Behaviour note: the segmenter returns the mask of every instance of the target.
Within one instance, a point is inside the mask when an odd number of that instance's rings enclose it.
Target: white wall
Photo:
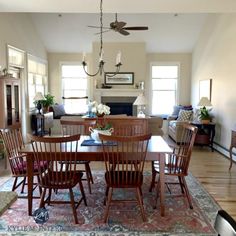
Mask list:
[[[39,57],[43,59],[47,59],[46,51],[36,32],[31,20],[29,14],[21,13],[0,13],[0,64],[3,68],[7,68],[7,44],[11,45],[35,56]],[[27,77],[25,72],[21,80],[22,90],[22,119],[23,133],[30,132],[30,118],[28,108],[25,104],[28,104],[27,89],[27,81],[26,79]],[[25,127],[27,123],[27,128]]]
[[[208,79],[212,78],[212,98],[211,102],[213,106],[213,111],[216,123],[216,134],[215,141],[223,147],[228,149],[230,145],[231,135],[231,129],[236,122],[236,70],[236,24],[236,13],[230,14],[213,14],[208,17],[204,28],[202,31],[193,53],[192,64],[192,103],[196,105],[199,99],[199,80]]]

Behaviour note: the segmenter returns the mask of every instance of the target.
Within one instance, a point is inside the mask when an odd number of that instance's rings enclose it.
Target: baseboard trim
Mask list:
[[[214,141],[213,148],[223,155],[229,159],[230,159],[229,149],[228,149],[221,145],[215,142]],[[232,154],[233,161],[236,162],[236,152],[233,151]]]

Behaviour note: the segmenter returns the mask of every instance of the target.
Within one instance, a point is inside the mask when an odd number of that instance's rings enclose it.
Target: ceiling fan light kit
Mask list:
[[[105,63],[103,59],[104,52],[103,47],[103,17],[102,0],[100,0],[100,46],[99,57],[98,70],[93,74],[88,73],[86,70],[86,68],[87,64],[85,58],[86,60],[86,56],[87,55],[83,54],[83,58],[82,62],[83,68],[85,72],[88,76],[93,77],[99,74],[102,75],[102,73],[105,73],[104,66]],[[116,69],[114,73],[109,76],[112,77],[116,75],[120,70],[121,65],[121,52],[119,51],[116,57],[116,66],[115,64]]]

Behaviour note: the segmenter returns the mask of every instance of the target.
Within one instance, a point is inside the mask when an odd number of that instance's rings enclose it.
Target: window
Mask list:
[[[78,64],[62,64],[61,66],[62,82],[62,96],[64,99],[64,104],[66,113],[73,114],[77,113],[82,114],[86,113],[87,111],[87,107],[88,85],[88,80],[82,66]]]
[[[8,64],[10,68],[8,69],[15,68],[24,68],[24,64],[25,62],[24,60],[25,52],[19,49],[9,45],[7,45],[8,55]]]
[[[21,73],[24,68],[25,60],[25,52],[19,49],[9,45],[7,45],[8,64],[8,73],[12,75],[12,77],[19,79],[21,78]]]
[[[38,58],[31,55],[28,55],[28,89],[29,103],[29,107],[31,108],[35,108],[34,101],[34,97],[37,91],[38,92],[42,92],[43,96],[45,93],[47,81],[47,62],[43,60]]]
[[[160,63],[151,66],[152,91],[152,114],[155,115],[171,114],[174,105],[176,105],[177,101],[177,90],[179,71],[179,65],[175,64],[158,64]]]

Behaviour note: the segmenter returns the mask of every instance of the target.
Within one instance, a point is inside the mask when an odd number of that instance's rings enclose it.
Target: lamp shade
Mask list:
[[[41,92],[37,92],[34,98],[35,102],[36,101],[44,100],[45,98]]]
[[[207,97],[201,97],[201,98],[197,106],[201,107],[205,107],[203,106],[208,107],[212,107],[212,105],[210,101]]]
[[[133,105],[137,105],[140,106],[148,104],[147,103],[147,101],[143,93],[141,93],[141,95],[140,93],[134,102]]]

